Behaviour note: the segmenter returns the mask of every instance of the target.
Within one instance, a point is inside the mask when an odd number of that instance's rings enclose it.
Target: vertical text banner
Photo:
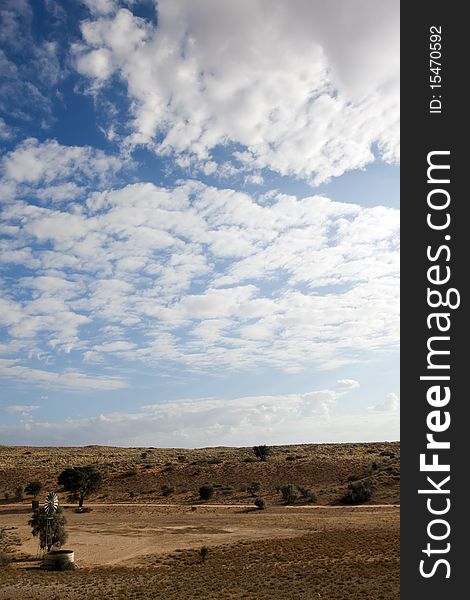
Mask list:
[[[465,97],[468,53],[465,49],[468,33],[461,3],[431,1],[421,4],[402,3],[401,18],[401,156],[401,300],[401,430],[402,452],[401,541],[401,599],[408,600],[416,598],[453,600],[459,598],[466,587],[468,553],[464,542],[469,526],[464,511],[469,503],[470,492],[463,490],[470,479],[470,435],[468,413],[469,396],[465,379],[469,377],[467,338],[470,332],[468,308],[468,281],[470,270],[469,192],[464,189],[464,179],[470,175],[469,149],[463,146],[470,130],[467,115],[469,102]]]

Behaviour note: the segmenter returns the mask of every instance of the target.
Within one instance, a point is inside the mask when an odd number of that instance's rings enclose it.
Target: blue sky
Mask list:
[[[118,0],[8,0],[2,3],[0,41],[0,196],[2,207],[0,226],[0,317],[1,441],[10,444],[75,445],[96,443],[132,446],[203,446],[397,439],[399,435],[398,315],[399,311],[399,202],[398,3],[348,2],[299,1],[295,11],[284,1]]]

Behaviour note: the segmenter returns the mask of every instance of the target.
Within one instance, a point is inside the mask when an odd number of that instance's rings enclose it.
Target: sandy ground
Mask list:
[[[95,504],[91,513],[76,514],[73,507],[65,509],[69,538],[65,548],[74,550],[78,568],[74,571],[52,572],[41,569],[37,554],[37,541],[32,538],[27,522],[32,510],[25,504],[0,506],[0,525],[3,529],[2,546],[14,559],[10,565],[0,568],[0,600],[40,600],[44,598],[76,600],[306,600],[347,600],[363,598],[370,600],[399,600],[399,506],[275,506],[261,512],[251,506],[210,505],[198,506],[195,511],[189,506]],[[200,552],[202,546],[208,546],[208,558],[202,563]]]
[[[271,540],[293,538],[308,532],[329,528],[344,520],[344,524],[361,526],[371,520],[398,520],[399,507],[395,506],[333,507],[277,507],[263,512],[244,506],[203,505],[193,511],[190,506],[134,504],[130,505],[109,504],[89,504],[93,512],[77,514],[72,507],[65,507],[69,537],[65,547],[74,549],[77,565],[83,567],[118,566],[146,566],[148,557],[168,554],[181,549],[199,548],[204,545],[211,546],[230,545],[240,541]],[[0,527],[15,534],[21,541],[18,551],[33,558],[38,556],[38,542],[32,536],[27,522],[31,514],[30,508],[16,504],[0,506]],[[16,568],[26,568],[26,563],[17,563]]]

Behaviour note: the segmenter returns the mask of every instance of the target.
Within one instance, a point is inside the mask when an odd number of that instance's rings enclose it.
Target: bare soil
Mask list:
[[[118,448],[0,448],[0,477],[6,493],[37,478],[47,485],[39,498],[55,487],[56,476],[67,466],[93,463],[104,472],[104,488],[85,502],[92,512],[78,514],[62,492],[60,501],[65,511],[69,537],[65,547],[74,550],[77,570],[68,572],[47,572],[41,569],[37,542],[26,523],[31,515],[31,497],[13,503],[11,497],[0,503],[0,552],[14,560],[9,565],[0,567],[0,600],[40,599],[179,600],[270,599],[321,600],[399,600],[399,447],[397,443],[275,447],[267,462],[253,461],[251,449],[222,448],[197,450],[124,449]],[[374,493],[367,505],[345,506],[337,502],[351,480],[368,480]],[[316,505],[301,499],[287,507],[275,487],[290,482],[310,487],[318,497]],[[256,509],[246,485],[257,480],[269,508],[263,511]],[[208,504],[198,501],[198,486],[206,482],[214,484],[217,494]],[[161,494],[161,485],[172,485],[176,491],[168,497]],[[202,564],[200,550],[206,545],[208,556]]]

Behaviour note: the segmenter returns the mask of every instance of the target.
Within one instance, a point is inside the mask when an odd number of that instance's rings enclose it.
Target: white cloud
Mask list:
[[[399,211],[382,207],[365,208],[316,196],[301,199],[274,192],[258,201],[245,193],[211,187],[193,181],[181,182],[170,190],[144,182],[88,194],[86,206],[49,200],[44,207],[22,201],[22,191],[14,192],[3,212],[2,262],[23,267],[29,275],[5,284],[0,321],[6,328],[10,343],[20,343],[21,352],[43,353],[50,359],[60,353],[76,351],[88,362],[104,362],[117,358],[155,365],[169,362],[192,371],[215,368],[248,369],[270,366],[293,373],[310,366],[329,368],[361,361],[398,347]],[[76,182],[69,174],[81,152],[63,153],[61,166],[43,157],[60,153],[56,144],[26,143],[6,157],[5,177],[25,180],[25,169],[18,158],[32,149],[42,164],[31,177],[27,193],[33,197],[62,184],[72,190]],[[85,189],[97,172],[92,162],[76,174]]]
[[[28,138],[2,159],[1,168],[6,179],[19,184],[47,184],[54,181],[72,177],[80,179],[80,177],[95,178],[101,181],[106,181],[122,168],[123,164],[119,158],[107,155],[102,151],[86,146],[82,147],[74,146],[64,146],[53,140],[42,143],[33,138]]]
[[[77,60],[77,68],[81,74],[102,81],[107,80],[114,70],[112,52],[105,48],[99,48],[78,57]]]
[[[300,0],[293,5],[277,0],[233,0],[217,3],[207,0],[163,0],[158,3],[158,25],[147,22],[124,9],[82,22],[83,44],[73,47],[77,70],[95,86],[115,74],[126,84],[131,104],[131,118],[126,142],[130,145],[146,144],[160,154],[175,153],[180,163],[195,161],[206,174],[214,172],[212,151],[219,145],[237,144],[245,148],[234,155],[246,171],[270,168],[284,175],[293,174],[318,183],[351,169],[361,168],[374,159],[372,149],[375,144],[383,160],[398,161],[399,3],[362,0],[352,3],[336,0],[329,2]]]
[[[0,378],[31,382],[41,387],[45,388],[75,390],[115,390],[127,387],[126,381],[117,377],[108,377],[100,376],[94,377],[74,369],[67,369],[62,372],[55,372],[32,368],[25,366],[14,360],[8,359],[0,359]]]
[[[8,118],[12,118],[18,131],[18,123],[29,124],[33,121],[42,128],[47,128],[53,120],[52,114],[53,100],[57,95],[58,84],[67,71],[61,60],[62,53],[58,42],[38,37],[35,27],[34,8],[29,0],[2,0],[0,34],[1,43],[0,56],[0,100],[2,113]],[[52,10],[51,2],[46,2],[44,8],[47,12],[48,23],[53,29],[62,24],[59,12]]]
[[[335,414],[337,393],[332,390],[319,390],[300,394],[242,397],[233,399],[209,398],[176,400],[144,406],[133,412],[116,412],[79,419],[68,419],[63,422],[30,422],[27,432],[21,427],[6,426],[0,427],[2,438],[8,440],[12,437],[21,441],[26,435],[30,443],[43,443],[67,445],[93,443],[140,446],[151,445],[182,447],[230,445],[251,445],[257,443],[290,443],[356,441],[383,439],[398,439],[398,420],[385,415],[373,414],[364,416]],[[351,431],[361,431],[360,437],[356,437]]]
[[[13,135],[12,129],[5,123],[4,119],[0,118],[0,140],[10,140]]]
[[[125,350],[130,350],[135,349],[136,345],[132,343],[124,341],[116,341],[95,346],[94,349],[97,352],[117,352]]]
[[[400,400],[398,396],[394,393],[388,393],[385,397],[383,401],[371,407],[370,406],[370,410],[382,412],[398,412],[400,405]]]
[[[112,13],[116,10],[116,2],[113,0],[82,0],[83,4],[85,4],[92,14],[101,15],[106,15]]]
[[[353,379],[342,379],[337,381],[337,388],[342,391],[346,391],[358,388],[360,386],[359,382]]]
[[[31,412],[37,410],[41,407],[37,405],[9,405],[5,407],[6,411],[11,414],[18,414],[18,413],[22,416],[29,416]]]

